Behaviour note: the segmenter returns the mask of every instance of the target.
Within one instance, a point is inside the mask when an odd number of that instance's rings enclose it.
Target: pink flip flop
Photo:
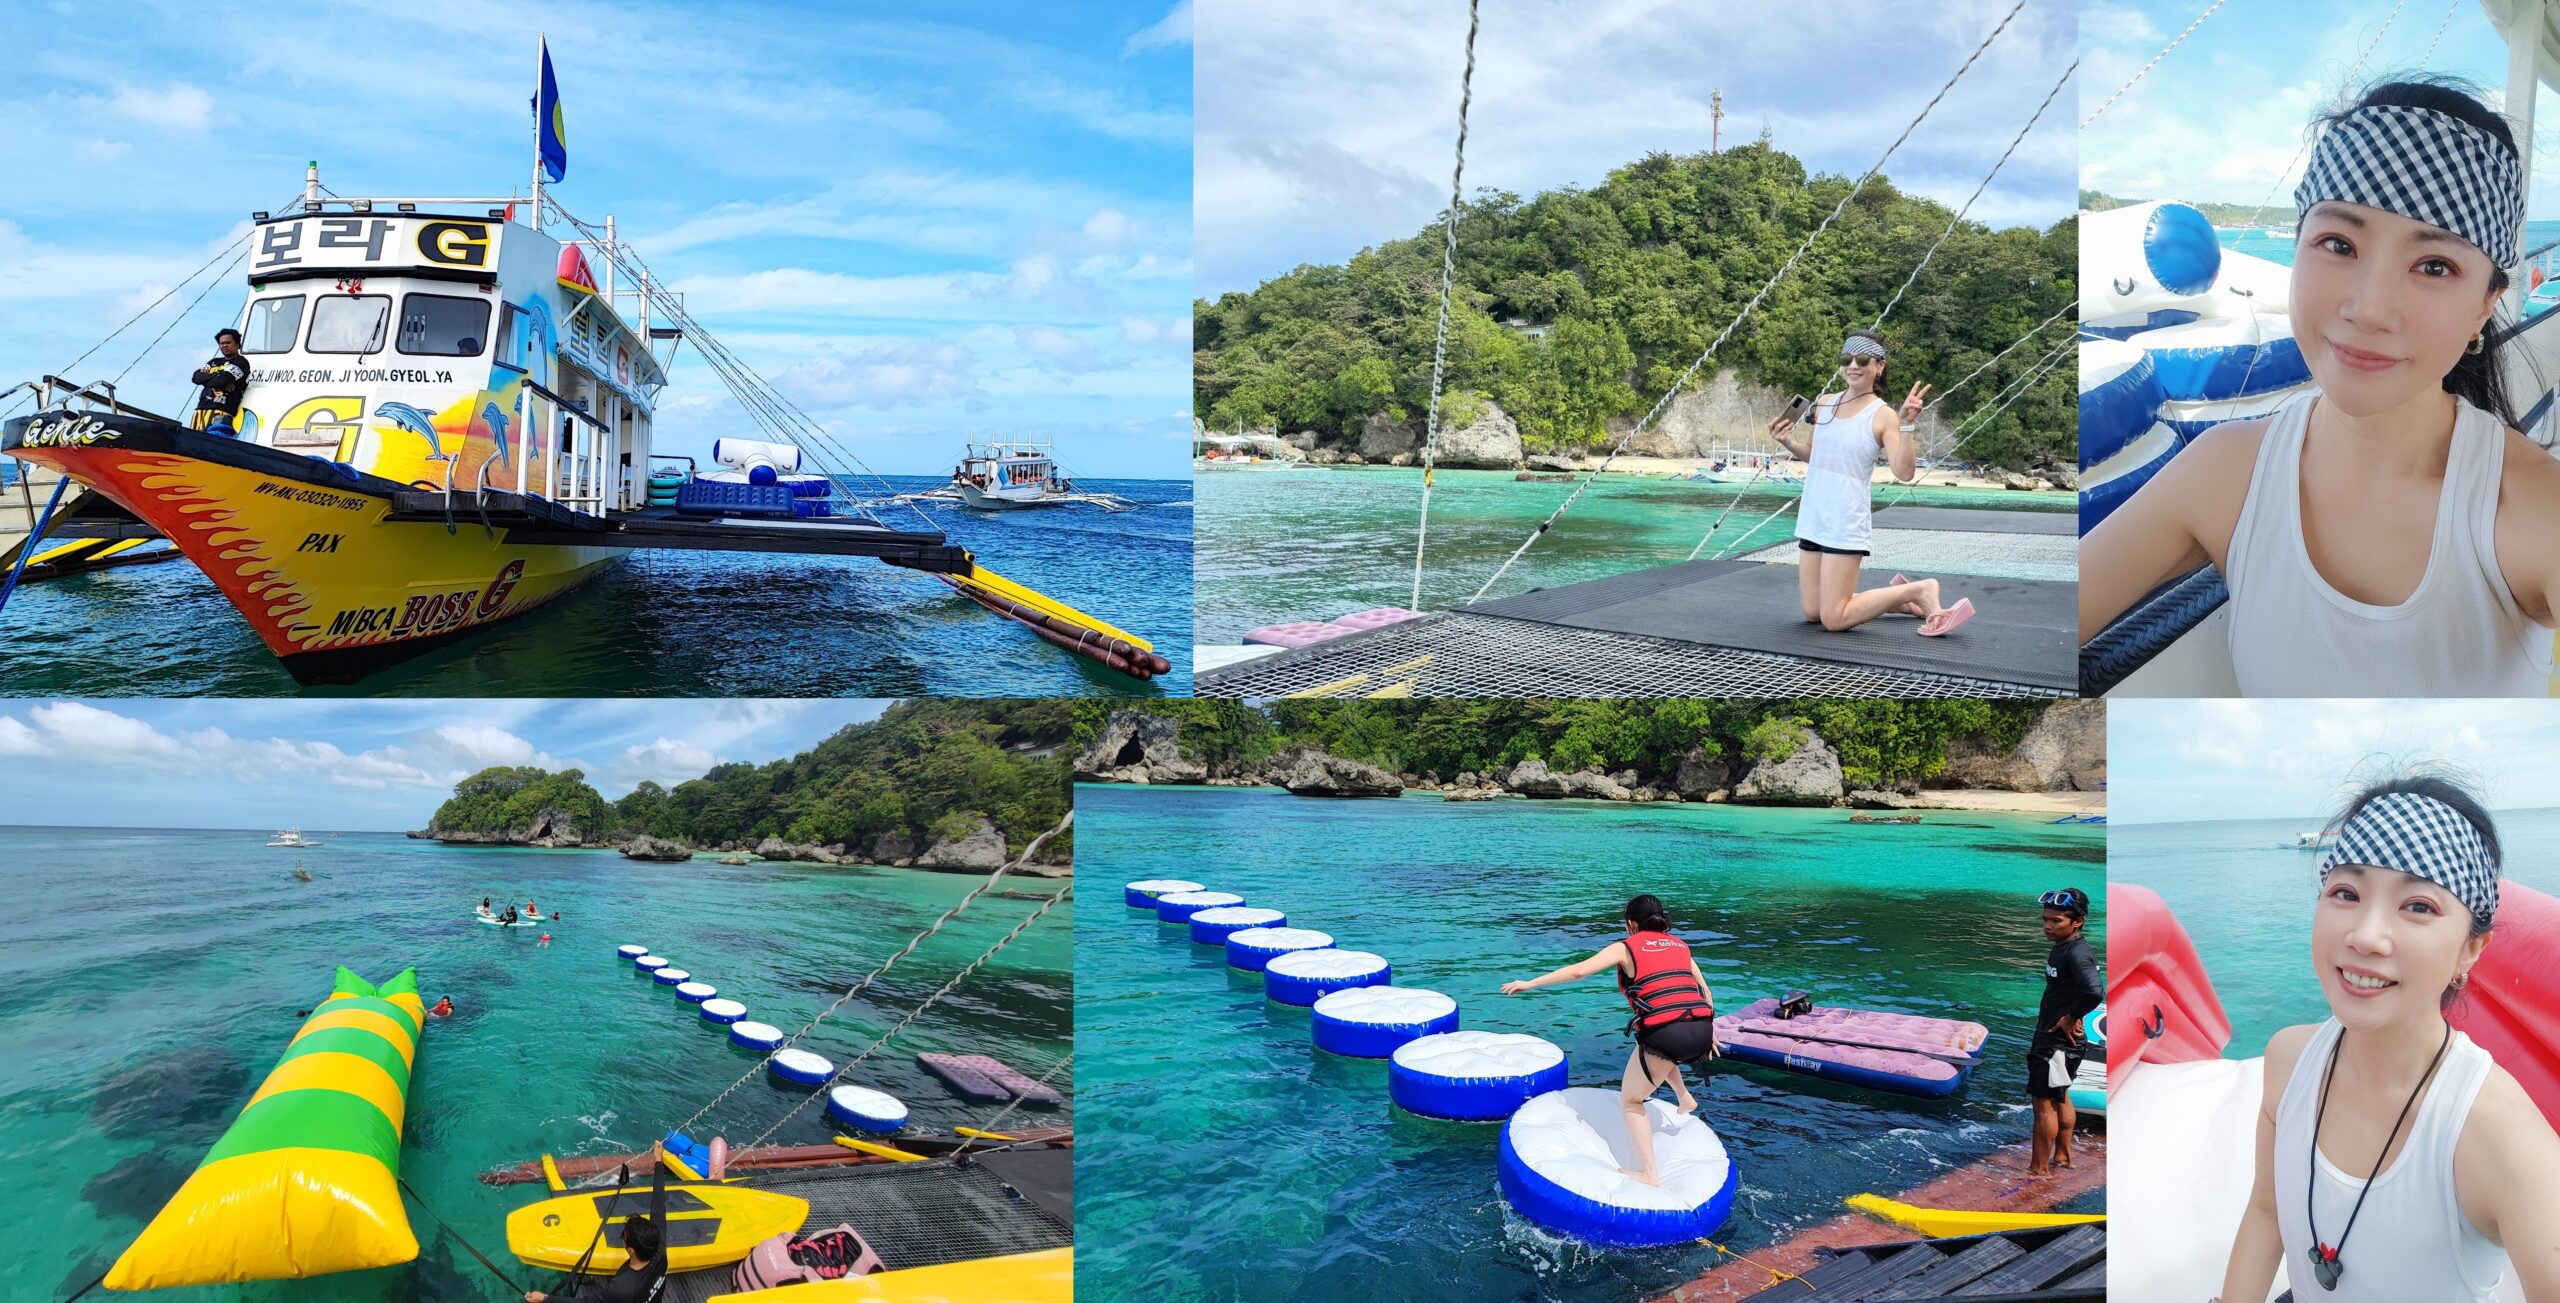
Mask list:
[[[1920,636],[1933,637],[1944,636],[1970,619],[1977,613],[1969,598],[1960,598],[1956,604],[1942,609],[1938,617],[1944,621],[1933,631],[1924,625],[1918,632]]]

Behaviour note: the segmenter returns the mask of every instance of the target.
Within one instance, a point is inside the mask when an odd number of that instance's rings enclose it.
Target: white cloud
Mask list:
[[[925,399],[968,398],[981,392],[971,352],[962,346],[948,342],[900,340],[836,347],[792,364],[775,377],[776,386],[803,406],[888,407]]]
[[[613,787],[625,791],[643,781],[654,781],[669,787],[701,776],[721,760],[710,748],[661,736],[649,743],[625,748],[614,762],[612,774],[619,780]]]
[[[1181,46],[1191,44],[1193,24],[1193,0],[1180,0],[1162,19],[1130,36],[1124,48],[1124,57],[1148,50]]]
[[[138,122],[190,132],[202,132],[209,124],[214,101],[204,90],[185,83],[172,83],[158,90],[127,85],[118,87],[108,105],[111,111]]]

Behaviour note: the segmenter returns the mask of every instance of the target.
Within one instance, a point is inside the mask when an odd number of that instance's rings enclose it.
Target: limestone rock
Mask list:
[[[1524,460],[1526,467],[1533,470],[1553,472],[1575,472],[1581,469],[1579,462],[1574,458],[1552,453],[1529,454]]]
[[[1855,808],[1864,810],[1926,808],[1928,803],[1923,800],[1897,791],[1874,789],[1856,789],[1846,793],[1846,803]]]
[[[1007,861],[1007,844],[1002,832],[983,816],[978,816],[975,828],[958,839],[936,843],[915,859],[918,867],[957,868],[991,870],[1003,866]]]
[[[1074,761],[1075,778],[1086,781],[1150,784],[1199,784],[1207,778],[1206,765],[1182,756],[1179,744],[1179,725],[1173,720],[1132,709],[1113,710],[1096,740]]]
[[[1438,466],[1508,469],[1521,465],[1524,451],[1516,424],[1499,406],[1487,400],[1481,403],[1482,410],[1473,422],[1462,428],[1443,428],[1438,436],[1433,459]]]
[[[2030,729],[2011,754],[2032,769],[2040,785],[2033,790],[2095,790],[2104,779],[2106,765],[2104,705],[2098,700],[2071,699],[2054,703]]]
[[[691,859],[695,853],[690,849],[678,844],[643,834],[634,837],[619,849],[625,857],[646,861],[679,862]]]
[[[1836,753],[1809,729],[1804,729],[1796,748],[1786,757],[1759,762],[1732,792],[1733,801],[1759,804],[1828,806],[1837,803],[1845,793],[1843,777]]]
[[[1372,461],[1385,461],[1399,454],[1413,455],[1419,448],[1419,428],[1415,423],[1393,419],[1382,413],[1374,413],[1365,419],[1353,449],[1360,456]]]
[[[884,864],[894,864],[912,860],[918,851],[915,839],[904,830],[892,830],[881,833],[874,838],[869,855],[870,862]]]
[[[1720,758],[1707,758],[1702,749],[1693,747],[1681,756],[1670,784],[1671,790],[1684,800],[1701,801],[1710,793],[1727,786],[1730,779],[1729,766]]]
[[[1280,753],[1264,764],[1265,781],[1301,796],[1352,797],[1392,797],[1400,794],[1404,786],[1396,777],[1375,766],[1302,747]]]
[[[1486,788],[1469,787],[1451,789],[1443,794],[1443,802],[1479,802],[1495,800],[1497,794],[1494,790]]]
[[[1540,759],[1532,758],[1518,762],[1503,777],[1504,784],[1513,791],[1534,799],[1592,799],[1621,801],[1631,799],[1627,786],[1608,775],[1589,770],[1560,774],[1553,771]]]

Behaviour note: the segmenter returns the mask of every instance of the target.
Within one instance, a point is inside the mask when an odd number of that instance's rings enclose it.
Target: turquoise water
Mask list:
[[[1203,644],[1233,644],[1252,628],[1283,621],[1332,618],[1363,608],[1410,605],[1421,476],[1418,470],[1385,467],[1207,472],[1196,476],[1198,535],[1195,584],[1195,637]],[[1742,488],[1643,476],[1603,475],[1487,596],[1497,597],[1685,561]],[[1510,471],[1436,471],[1422,589],[1422,609],[1444,610],[1463,603],[1574,489],[1570,484],[1518,481]],[[1759,523],[1797,496],[1794,486],[1755,485],[1734,505],[1702,555],[1739,554],[1793,538],[1793,512]],[[1876,506],[1901,501],[1930,506],[2020,509],[2025,495],[2001,490],[1879,488]]]
[[[1914,1101],[1757,1069],[1718,1070],[1700,1095],[1706,1117],[1741,1163],[1741,1191],[1720,1243],[1745,1254],[1840,1213],[1849,1194],[1900,1191],[2027,1136],[2022,1056],[2043,980],[2037,894],[2071,884],[2102,895],[2104,831],[2019,816],[1931,813],[1921,826],[1851,826],[1843,812],[1553,802],[1317,801],[1263,789],[1161,789],[1079,787],[1079,857],[1108,883],[1175,875],[1233,891],[1394,963],[1397,980],[1455,996],[1466,1028],[1544,1035],[1567,1050],[1573,1084],[1616,1086],[1628,1055],[1623,1003],[1605,977],[1509,998],[1495,988],[1584,957],[1621,934],[1620,909],[1639,890],[1662,895],[1725,1008],[1800,987],[1822,1000],[1981,1020],[1992,1032],[1982,1068],[1948,1101]],[[1428,1122],[1391,1109],[1384,1064],[1314,1052],[1305,1011],[1265,1002],[1257,983],[1149,914],[1094,900],[1077,932],[1080,1296],[1099,1300],[1422,1299],[1616,1300],[1650,1296],[1718,1264],[1711,1248],[1602,1252],[1556,1239],[1507,1214],[1496,1184],[1494,1126]]]
[[[60,1300],[101,1274],[225,1129],[344,962],[375,982],[415,965],[426,1001],[451,994],[457,1016],[428,1024],[411,1084],[401,1172],[441,1217],[523,1284],[552,1288],[505,1254],[504,1217],[542,1187],[489,1188],[475,1174],[538,1156],[636,1151],[746,1073],[754,1076],[697,1130],[750,1140],[812,1094],[778,1084],[664,988],[636,976],[614,947],[644,942],[787,1032],[800,1027],[979,880],[911,871],[644,864],[607,852],[444,847],[383,834],[343,834],[319,851],[264,849],[264,833],[0,829],[0,1111],[0,1160],[16,1178],[0,1196],[14,1251],[0,1259],[0,1298]],[[988,1052],[1037,1076],[1067,1052],[1071,1025],[1071,904],[1062,904],[848,1077],[905,1099],[919,1129],[983,1122],[999,1107],[959,1099],[915,1065],[917,1051]],[[803,1042],[843,1064],[1034,908],[1033,902],[984,898]],[[227,1299],[342,1303],[511,1297],[412,1204],[423,1253],[415,1265],[306,1281],[161,1292],[172,1303]],[[469,911],[485,895],[565,913],[548,932],[477,925]],[[824,1143],[830,1132],[820,1099],[786,1124],[770,1143]],[[297,863],[317,875],[309,884],[288,876]],[[112,873],[112,894],[87,888]]]
[[[2291,848],[2298,834],[2320,828],[2326,814],[2308,814],[2297,820],[2114,825],[2110,832],[2108,873],[2111,880],[2139,884],[2157,891],[2190,935],[2234,1028],[2226,1058],[2256,1057],[2276,1030],[2329,1017],[2311,958],[2311,925],[2320,855]],[[2560,808],[2496,812],[2509,878],[2547,892],[2560,893]]]
[[[668,551],[639,553],[545,610],[344,687],[298,687],[214,585],[183,559],[23,585],[0,615],[0,695],[273,696],[1060,696],[1189,693],[1191,483],[1172,480],[1097,480],[1085,485],[1144,503],[1126,514],[1079,507],[993,513],[932,505],[926,515],[992,570],[1154,642],[1175,668],[1148,685],[1056,648],[923,575],[864,558]],[[891,477],[899,492],[938,487],[938,479]],[[882,508],[882,519],[917,526],[905,508]]]

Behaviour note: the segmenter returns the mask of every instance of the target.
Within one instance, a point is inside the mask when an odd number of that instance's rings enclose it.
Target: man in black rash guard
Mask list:
[[[2098,965],[2083,936],[2089,900],[2079,888],[2064,888],[2041,897],[2043,931],[2052,947],[2044,968],[2045,986],[2028,1052],[2029,1093],[2034,1113],[2029,1169],[2030,1175],[2047,1175],[2055,1168],[2071,1168],[2070,1139],[2077,1120],[2067,1092],[2081,1065],[2086,1045],[2081,1020],[2104,1001],[2104,986]]]
[[[215,336],[220,353],[192,374],[191,381],[200,387],[191,428],[237,438],[237,415],[241,409],[251,368],[242,353],[242,337],[237,330],[225,326]]]
[[[656,1303],[665,1284],[666,1266],[660,1254],[661,1238],[658,1228],[646,1215],[634,1215],[627,1220],[622,1238],[629,1259],[597,1293],[584,1296],[596,1303]],[[548,1295],[539,1291],[530,1291],[523,1296],[526,1303],[547,1303]]]

